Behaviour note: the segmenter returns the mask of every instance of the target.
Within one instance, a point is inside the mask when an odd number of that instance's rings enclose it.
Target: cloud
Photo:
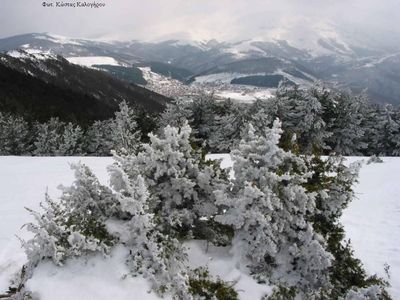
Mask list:
[[[75,37],[95,38],[104,36],[116,39],[131,39],[152,40],[173,37],[184,37],[194,39],[203,39],[234,40],[258,37],[271,37],[280,38],[312,35],[316,31],[329,35],[340,34],[349,38],[358,38],[364,41],[369,40],[375,43],[381,43],[392,40],[400,41],[400,1],[396,0],[273,0],[109,0],[94,0],[106,3],[106,7],[97,9],[83,8],[45,8],[41,6],[42,0],[2,0],[0,14],[0,36],[7,36],[31,32],[52,32],[57,34]],[[63,0],[68,3],[73,0]],[[46,2],[57,2],[52,0]]]

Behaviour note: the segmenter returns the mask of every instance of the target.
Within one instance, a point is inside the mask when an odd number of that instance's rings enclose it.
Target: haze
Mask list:
[[[0,10],[0,37],[35,32],[48,32],[71,37],[123,40],[136,39],[149,41],[170,39],[203,40],[215,39],[232,41],[252,38],[263,39],[273,38],[280,39],[295,40],[299,43],[315,35],[320,35],[348,40],[358,43],[382,47],[397,47],[400,43],[400,1],[396,0],[272,0],[148,0],[95,0],[106,3],[106,7],[97,9],[83,8],[42,8],[42,0],[2,0]]]

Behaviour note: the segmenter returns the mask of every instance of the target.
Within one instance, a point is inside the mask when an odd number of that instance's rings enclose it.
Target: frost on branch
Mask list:
[[[141,274],[152,283],[152,288],[160,294],[171,293],[180,297],[179,299],[191,299],[188,290],[187,284],[188,278],[186,274],[186,255],[182,244],[176,239],[163,234],[157,230],[157,226],[158,218],[153,214],[149,212],[148,199],[150,195],[148,191],[143,177],[137,171],[133,172],[138,174],[129,177],[120,164],[116,163],[109,168],[112,180],[111,182],[117,193],[117,198],[121,206],[121,210],[129,215],[126,227],[128,230],[128,236],[124,242],[129,249],[129,255],[126,263],[134,276]]]
[[[303,289],[317,289],[327,284],[329,280],[326,272],[331,264],[332,257],[325,249],[325,243],[322,237],[315,233],[312,226],[306,217],[315,210],[314,194],[307,192],[303,185],[309,176],[303,160],[289,152],[279,148],[278,143],[282,132],[280,122],[275,120],[272,129],[267,130],[264,135],[257,135],[251,125],[237,149],[231,153],[234,164],[235,177],[234,186],[231,192],[216,191],[217,204],[226,207],[226,213],[220,215],[215,219],[224,224],[231,225],[235,227],[234,247],[242,256],[257,277],[291,286],[295,285]]]
[[[62,265],[67,258],[78,256],[92,252],[100,252],[105,255],[109,253],[110,247],[115,243],[114,239],[108,232],[104,224],[105,219],[117,211],[117,203],[111,191],[100,184],[95,176],[85,165],[78,164],[71,167],[75,172],[75,181],[71,187],[60,187],[62,194],[58,202],[53,201],[46,194],[46,201],[42,206],[45,212],[42,214],[30,210],[36,221],[36,223],[27,224],[27,229],[35,235],[31,240],[23,241],[23,245],[28,258],[28,271],[34,267],[43,260],[50,259],[57,265]]]
[[[191,129],[187,124],[180,129],[168,126],[164,130],[163,136],[160,137],[150,134],[150,144],[143,144],[142,151],[135,155],[116,157],[122,168],[130,179],[135,178],[138,174],[142,175],[149,192],[149,211],[157,216],[160,230],[164,233],[175,237],[180,236],[190,236],[196,228],[198,219],[211,217],[218,211],[215,202],[214,190],[224,190],[227,180],[227,176],[217,165],[210,162],[206,162],[202,153],[194,150],[190,141]],[[120,177],[122,175],[114,175],[111,180],[115,182],[115,176]],[[115,184],[119,186],[118,179]]]

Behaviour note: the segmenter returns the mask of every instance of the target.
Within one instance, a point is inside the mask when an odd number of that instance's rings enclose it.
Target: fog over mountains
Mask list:
[[[145,85],[145,81],[137,67],[151,67],[152,71],[178,80],[187,85],[197,82],[219,84],[235,84],[255,86],[265,88],[274,88],[283,79],[306,86],[318,80],[330,85],[342,88],[349,88],[358,93],[365,90],[373,102],[400,104],[400,50],[351,43],[332,34],[319,34],[309,35],[302,45],[293,41],[270,38],[256,38],[232,42],[226,42],[214,40],[203,41],[185,40],[169,40],[157,42],[127,41],[105,41],[69,38],[53,34],[41,33],[34,33],[0,39],[0,51],[7,52],[19,49],[29,52],[37,52],[59,54],[71,62],[99,68],[118,77],[139,84]]]

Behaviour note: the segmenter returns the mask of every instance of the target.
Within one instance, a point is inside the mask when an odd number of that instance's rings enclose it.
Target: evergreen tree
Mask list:
[[[161,115],[158,123],[159,133],[162,134],[165,127],[169,125],[172,127],[182,127],[187,122],[191,122],[193,119],[193,113],[191,107],[193,102],[188,100],[183,99],[179,99],[167,104],[166,108]]]
[[[82,155],[83,153],[82,147],[83,141],[83,131],[79,125],[74,125],[71,123],[67,123],[64,127],[60,143],[56,155],[66,156],[77,155]]]
[[[216,103],[213,94],[204,94],[206,93],[195,96],[191,104],[191,115],[190,126],[194,129],[193,134],[196,143],[200,146],[209,139],[212,133],[214,127],[215,115],[214,110],[215,112]]]
[[[30,153],[31,134],[28,123],[21,117],[11,115],[11,114],[0,113],[0,155],[25,155]]]
[[[301,90],[298,86],[286,85],[282,85],[278,88],[276,98],[271,101],[270,108],[270,113],[273,117],[278,118],[282,121],[282,127],[284,130],[283,143],[288,143],[295,134],[300,152],[310,154],[315,149],[323,150],[327,148],[326,141],[331,134],[327,132],[326,125],[323,119],[323,114],[324,108],[316,95],[317,95],[320,88],[316,86],[308,90]]]
[[[37,155],[49,156],[53,156],[57,154],[61,143],[64,124],[57,118],[51,118],[50,120],[44,123],[36,123],[35,127],[36,135],[34,143],[35,147],[34,154]]]
[[[113,143],[113,150],[120,151],[128,151],[128,153],[134,153],[140,145],[140,132],[138,131],[135,112],[132,108],[128,107],[127,103],[124,101],[120,103],[119,110],[115,114],[115,118],[111,124],[111,135]]]
[[[177,296],[181,299],[191,299],[188,289],[188,281],[186,261],[186,254],[181,244],[177,239],[169,237],[157,230],[157,217],[150,212],[148,205],[148,199],[150,195],[146,187],[145,181],[138,171],[131,170],[131,177],[126,173],[121,164],[117,163],[109,168],[111,175],[111,182],[114,188],[117,192],[117,199],[119,200],[122,212],[128,213],[129,217],[127,222],[128,236],[124,242],[130,250],[127,262],[129,268],[134,276],[141,274],[151,282],[153,290],[162,295],[168,292]],[[132,177],[133,172],[137,174]]]
[[[345,93],[331,92],[330,100],[334,106],[333,117],[327,125],[328,130],[332,133],[328,143],[331,149],[335,152],[342,155],[360,155],[367,146],[363,141],[365,131],[362,126],[363,120],[363,111],[362,111],[364,100],[362,96],[358,97],[354,97],[349,93]]]
[[[115,241],[114,237],[107,231],[104,221],[118,212],[118,203],[110,189],[101,185],[93,173],[85,166],[80,164],[71,166],[75,173],[75,181],[71,187],[60,187],[62,194],[58,202],[54,201],[46,194],[46,199],[43,214],[30,210],[36,222],[27,224],[28,230],[35,234],[33,238],[27,241],[22,241],[28,260],[21,275],[22,283],[31,277],[34,268],[43,260],[51,260],[58,265],[63,265],[66,259],[92,252],[99,252],[107,255]]]
[[[192,148],[190,140],[191,128],[187,124],[180,129],[168,126],[164,130],[164,134],[160,137],[150,134],[150,144],[143,144],[143,149],[136,155],[123,156],[118,159],[126,173],[133,179],[138,173],[142,175],[150,192],[149,201],[150,211],[160,218],[161,231],[172,236],[183,235],[189,235],[196,230],[196,221],[203,217],[209,217],[216,213],[217,209],[214,203],[213,191],[217,189],[223,189],[227,180],[226,175],[217,165],[205,161],[201,151],[196,151]]]
[[[215,117],[214,129],[210,137],[209,142],[210,147],[217,152],[224,152],[228,151],[238,144],[247,124],[251,118],[249,112],[245,106],[239,104],[231,103],[225,115]]]
[[[273,127],[262,135],[256,135],[250,124],[248,133],[239,144],[238,148],[231,153],[234,164],[235,178],[232,192],[216,191],[217,204],[226,207],[226,213],[220,215],[215,219],[223,224],[232,225],[235,229],[235,236],[233,242],[233,247],[242,254],[254,274],[266,280],[290,286],[299,286],[304,290],[321,288],[327,284],[329,279],[326,272],[331,263],[332,256],[325,250],[325,243],[321,236],[315,233],[312,226],[306,217],[315,210],[314,196],[306,191],[303,185],[307,180],[307,170],[303,160],[277,146],[282,133],[280,122],[275,121]]]
[[[113,120],[106,120],[104,121],[96,121],[91,125],[87,131],[86,135],[85,144],[84,148],[88,154],[93,154],[101,156],[107,156],[111,155],[111,150],[113,150],[113,143],[112,128]]]

